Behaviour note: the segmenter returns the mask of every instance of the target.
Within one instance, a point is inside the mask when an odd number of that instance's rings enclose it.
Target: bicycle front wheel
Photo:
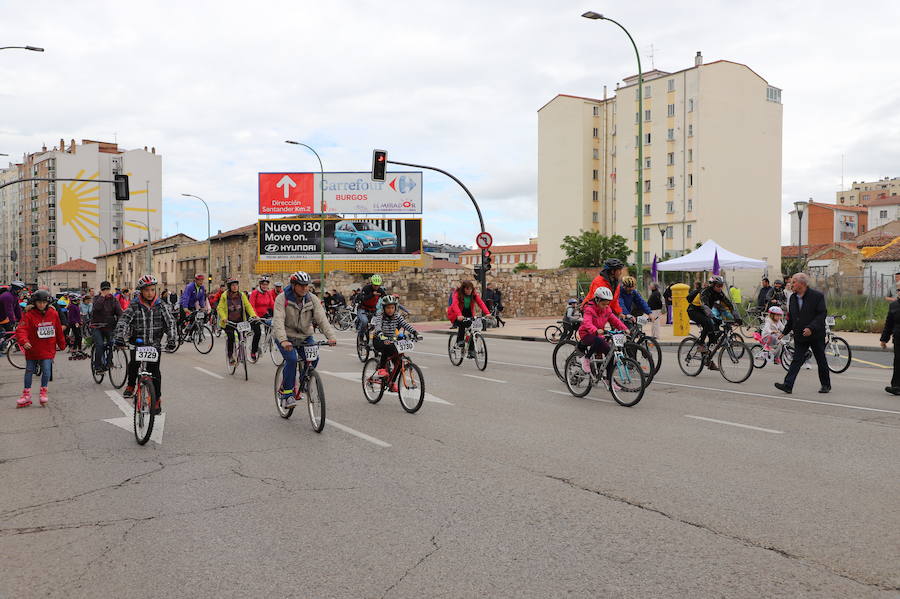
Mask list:
[[[645,347],[650,354],[651,358],[653,359],[654,367],[653,376],[660,371],[662,359],[662,351],[657,339],[651,336],[646,336],[641,340],[641,344]]]
[[[610,390],[613,399],[620,405],[627,407],[634,407],[642,398],[648,383],[645,372],[637,362],[628,357],[623,357],[616,360],[611,373]]]
[[[648,349],[642,344],[638,344],[630,341],[625,343],[623,348],[626,356],[636,362],[639,366],[644,374],[648,384],[652,381],[656,370],[654,362]]]
[[[133,429],[136,440],[139,445],[145,445],[149,440],[153,429],[155,417],[152,411],[152,407],[156,402],[156,397],[155,388],[151,380],[139,380],[135,391],[134,402],[134,406]]]
[[[465,348],[458,346],[456,340],[456,334],[454,333],[448,336],[448,354],[451,364],[455,366],[460,366],[463,360],[465,353]]]
[[[680,368],[685,375],[693,377],[699,375],[703,368],[705,363],[706,354],[701,353],[699,339],[690,335],[681,341],[678,348],[678,363]]]
[[[485,340],[481,334],[476,334],[474,340],[475,360],[476,366],[480,371],[484,371],[488,364],[488,353]]]
[[[829,370],[834,373],[841,373],[847,370],[851,364],[852,356],[851,349],[847,341],[839,337],[833,337],[825,346],[825,352]]]
[[[593,383],[591,374],[585,373],[581,363],[581,359],[584,355],[582,352],[575,350],[568,358],[565,364],[564,374],[567,388],[572,395],[576,397],[583,397],[589,393],[592,387]]]
[[[274,338],[270,336],[269,341],[269,352],[271,360],[275,366],[281,366],[284,362],[284,358],[279,348],[278,344]]]
[[[780,360],[781,364],[785,371],[789,369],[792,362],[794,358],[794,349],[792,345],[788,344],[783,344],[780,356]]]
[[[748,379],[754,370],[754,361],[750,351],[742,341],[738,341],[732,338],[720,348],[718,358],[718,365],[720,373],[725,380],[732,383],[741,383]]]
[[[281,417],[285,419],[290,418],[294,410],[294,407],[286,408],[282,407],[281,400],[281,393],[283,386],[283,373],[284,367],[283,364],[277,367],[274,382],[274,397],[276,409]]]
[[[766,365],[767,359],[766,354],[762,345],[758,344],[755,344],[750,347],[750,352],[752,357],[754,368],[762,368]]]
[[[559,380],[565,382],[564,374],[565,364],[568,358],[576,349],[576,343],[572,341],[558,343],[554,349],[552,355],[552,359],[554,371]]]
[[[544,334],[546,341],[554,344],[558,343],[562,333],[561,329],[556,325],[550,325],[545,328]]]
[[[214,337],[210,328],[208,325],[197,326],[192,335],[192,340],[193,344],[199,353],[203,354],[207,354],[212,351],[214,344]]]
[[[15,341],[11,341],[8,345],[6,353],[9,363],[15,368],[21,370],[25,368],[25,357],[19,346]]]
[[[123,348],[119,347],[113,349],[110,353],[110,361],[107,372],[109,380],[115,389],[119,389],[124,386],[127,378],[127,372],[129,361],[129,353]]]
[[[312,428],[316,433],[321,433],[325,425],[326,411],[325,393],[321,379],[316,370],[311,370],[308,374],[306,385],[306,397],[309,417]]]
[[[398,384],[398,393],[401,405],[407,413],[416,413],[420,408],[424,402],[425,390],[424,378],[421,369],[416,365],[409,361],[405,361],[404,368],[399,377]]]
[[[364,363],[368,360],[369,356],[370,350],[368,343],[368,337],[364,334],[358,334],[356,340],[356,348],[357,356],[360,362]]]
[[[247,363],[248,359],[244,343],[243,340],[240,345],[239,354],[239,359],[242,364],[246,382],[248,379],[248,368]]]
[[[384,393],[385,388],[384,381],[375,375],[378,369],[378,360],[373,358],[365,362],[362,373],[362,387],[364,395],[368,402],[372,404],[378,403],[381,399]]]

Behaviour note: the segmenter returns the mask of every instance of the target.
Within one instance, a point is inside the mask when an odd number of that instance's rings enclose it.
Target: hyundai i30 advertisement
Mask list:
[[[420,260],[422,247],[421,219],[381,219],[377,218],[347,219],[328,218],[324,223],[325,260]],[[313,218],[292,218],[294,219],[260,220],[258,225],[259,255],[261,260],[306,260],[319,258],[323,236],[321,232],[321,220]]]

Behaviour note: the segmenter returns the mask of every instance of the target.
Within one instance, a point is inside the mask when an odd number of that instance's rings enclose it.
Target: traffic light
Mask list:
[[[121,174],[114,174],[115,201],[127,201],[130,199],[129,186],[129,179],[127,175]]]
[[[476,281],[481,282],[482,278],[485,273],[483,270],[481,265],[477,264],[476,264],[474,268],[474,272]]]
[[[385,181],[387,162],[387,151],[375,149],[373,152],[372,179],[378,181]]]
[[[492,254],[490,250],[483,250],[483,258],[484,270],[487,271],[491,270]]]

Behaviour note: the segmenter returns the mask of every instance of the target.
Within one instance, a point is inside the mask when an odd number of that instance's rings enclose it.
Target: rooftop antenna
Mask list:
[[[650,43],[650,49],[649,56],[651,63],[651,70],[655,70],[655,55],[656,53],[654,44]]]

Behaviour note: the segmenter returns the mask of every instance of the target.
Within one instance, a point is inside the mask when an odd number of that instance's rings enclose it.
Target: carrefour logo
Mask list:
[[[401,176],[392,180],[389,185],[394,191],[398,191],[402,194],[405,194],[416,187],[416,183],[411,177]]]

